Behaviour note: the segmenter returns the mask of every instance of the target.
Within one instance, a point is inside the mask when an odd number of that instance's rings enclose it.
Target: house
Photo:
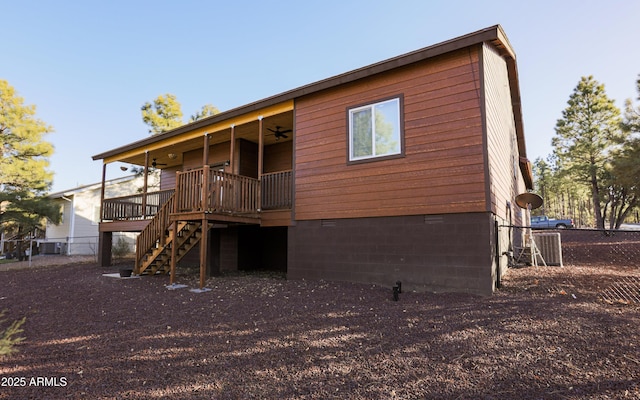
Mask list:
[[[101,194],[103,190],[106,197],[116,199],[123,194],[128,196],[143,188],[144,178],[140,175],[130,175],[119,178],[49,194],[49,198],[59,205],[62,217],[61,222],[56,225],[47,220],[45,238],[39,241],[40,252],[44,254],[89,255],[96,255],[98,251],[98,244],[100,216],[100,206]],[[113,239],[115,244],[122,237],[133,251],[137,234],[118,233]],[[158,185],[159,173],[151,172],[147,180],[152,182],[150,186]]]
[[[507,269],[509,251],[521,238],[507,227],[521,222],[523,214],[513,201],[516,195],[533,187],[531,169],[526,152],[515,54],[501,26],[495,26],[295,89],[92,156],[103,163],[103,172],[116,161],[144,167],[161,166],[160,192],[147,193],[141,202],[158,206],[157,212],[132,217],[122,205],[123,199],[102,198],[100,263],[108,265],[113,231],[139,231],[135,273],[169,273],[174,283],[177,262],[189,252],[198,251],[201,287],[207,275],[229,270],[271,268],[285,271],[289,279],[327,279],[391,285],[400,280],[405,289],[423,291],[459,291],[490,295]]]

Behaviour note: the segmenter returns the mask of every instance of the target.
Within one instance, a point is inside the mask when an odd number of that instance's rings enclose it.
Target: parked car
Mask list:
[[[535,229],[556,229],[575,228],[574,223],[572,219],[551,219],[546,216],[531,216],[531,227]]]

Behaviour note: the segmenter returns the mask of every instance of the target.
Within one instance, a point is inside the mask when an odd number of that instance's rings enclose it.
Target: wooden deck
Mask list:
[[[256,224],[260,224],[261,211],[288,210],[292,208],[292,170],[287,170],[263,175],[261,180],[227,173],[211,169],[207,165],[205,167],[177,173],[175,189],[105,199],[103,203],[102,220],[103,230],[108,231],[122,230],[127,231],[139,231],[145,228],[149,221],[159,214],[168,222],[179,220],[204,220]]]
[[[140,193],[132,195],[105,199],[103,203],[102,216],[103,221],[143,220],[154,216],[163,204],[165,204],[174,192],[174,189],[145,193]]]
[[[202,168],[177,173],[176,180],[176,201],[173,213],[190,213],[194,212],[223,214],[259,215],[260,207],[260,181],[253,178],[231,174],[211,169],[207,165]]]
[[[206,220],[216,224],[216,222],[223,223],[257,224],[260,224],[261,220],[260,214],[249,214],[227,213],[212,211],[195,211],[193,212],[171,213],[169,217],[171,222],[176,221],[197,221]]]
[[[135,274],[145,271],[170,271],[174,280],[176,260],[201,240],[207,240],[207,231],[212,226],[225,227],[230,224],[247,224],[260,225],[263,208],[269,215],[269,225],[283,221],[287,226],[292,204],[293,190],[291,170],[265,174],[259,179],[226,173],[204,166],[204,167],[176,173],[175,189],[107,199],[103,201],[101,232],[132,231],[140,232],[137,238]],[[201,250],[201,264],[205,263],[207,250],[205,245]],[[201,286],[203,283],[204,269],[201,265]]]

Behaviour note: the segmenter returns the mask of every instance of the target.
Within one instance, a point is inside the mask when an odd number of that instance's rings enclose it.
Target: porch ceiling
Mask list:
[[[183,164],[183,153],[204,148],[204,136],[197,136],[180,140],[180,136],[167,143],[149,150],[149,156],[150,164],[154,158],[159,165],[160,169],[175,167]],[[274,134],[269,129],[275,130],[277,126],[284,130],[293,129],[293,110],[263,118],[264,146],[292,140],[294,132],[288,132],[287,137],[277,140]],[[120,155],[109,158],[106,162],[121,162],[140,166],[144,166],[146,146],[128,149]],[[235,138],[258,143],[259,139],[259,123],[257,119],[235,126]],[[210,145],[231,141],[231,127],[223,129],[208,131]],[[169,158],[169,154],[177,155],[174,159]]]

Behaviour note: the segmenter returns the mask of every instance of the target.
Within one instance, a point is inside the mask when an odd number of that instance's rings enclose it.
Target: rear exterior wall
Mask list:
[[[485,43],[482,54],[484,102],[486,118],[487,160],[487,170],[489,185],[489,202],[491,210],[495,215],[498,222],[498,229],[495,265],[492,269],[495,279],[504,274],[508,268],[508,259],[506,254],[514,247],[520,246],[522,230],[509,228],[513,225],[522,225],[522,211],[515,203],[515,197],[526,190],[519,166],[520,155],[518,149],[514,116],[511,100],[512,95],[508,77],[507,66],[503,57],[492,47]]]
[[[483,98],[481,92],[481,46],[476,46],[421,62],[331,90],[296,100],[295,113],[296,128],[295,155],[295,224],[289,228],[288,275],[291,279],[324,279],[363,282],[391,286],[399,279],[407,290],[432,291],[452,291],[490,294],[493,288],[492,271],[495,237],[495,219],[488,205],[486,162],[486,141],[483,123]],[[348,108],[395,96],[402,96],[404,109],[404,157],[354,164],[347,163],[348,137],[347,116]]]
[[[483,66],[486,119],[487,152],[488,168],[490,187],[489,194],[491,211],[503,218],[509,218],[509,209],[517,195],[525,190],[524,182],[519,167],[519,156],[513,110],[511,103],[511,96],[506,63],[493,47],[485,45],[483,52]]]
[[[492,262],[493,253],[490,244],[493,233],[493,216],[489,213],[469,213],[463,214],[418,215],[410,216],[298,221],[296,225],[289,228],[288,279],[320,279],[377,284],[391,288],[398,280],[402,282],[402,288],[409,291],[460,292],[488,295],[492,293],[493,283],[489,267]]]
[[[448,54],[295,100],[296,135],[295,148],[295,220],[303,220],[475,212],[487,211],[485,183],[480,85],[479,46]],[[402,95],[404,104],[404,131],[405,157],[349,165],[347,158],[348,135],[347,108]]]

